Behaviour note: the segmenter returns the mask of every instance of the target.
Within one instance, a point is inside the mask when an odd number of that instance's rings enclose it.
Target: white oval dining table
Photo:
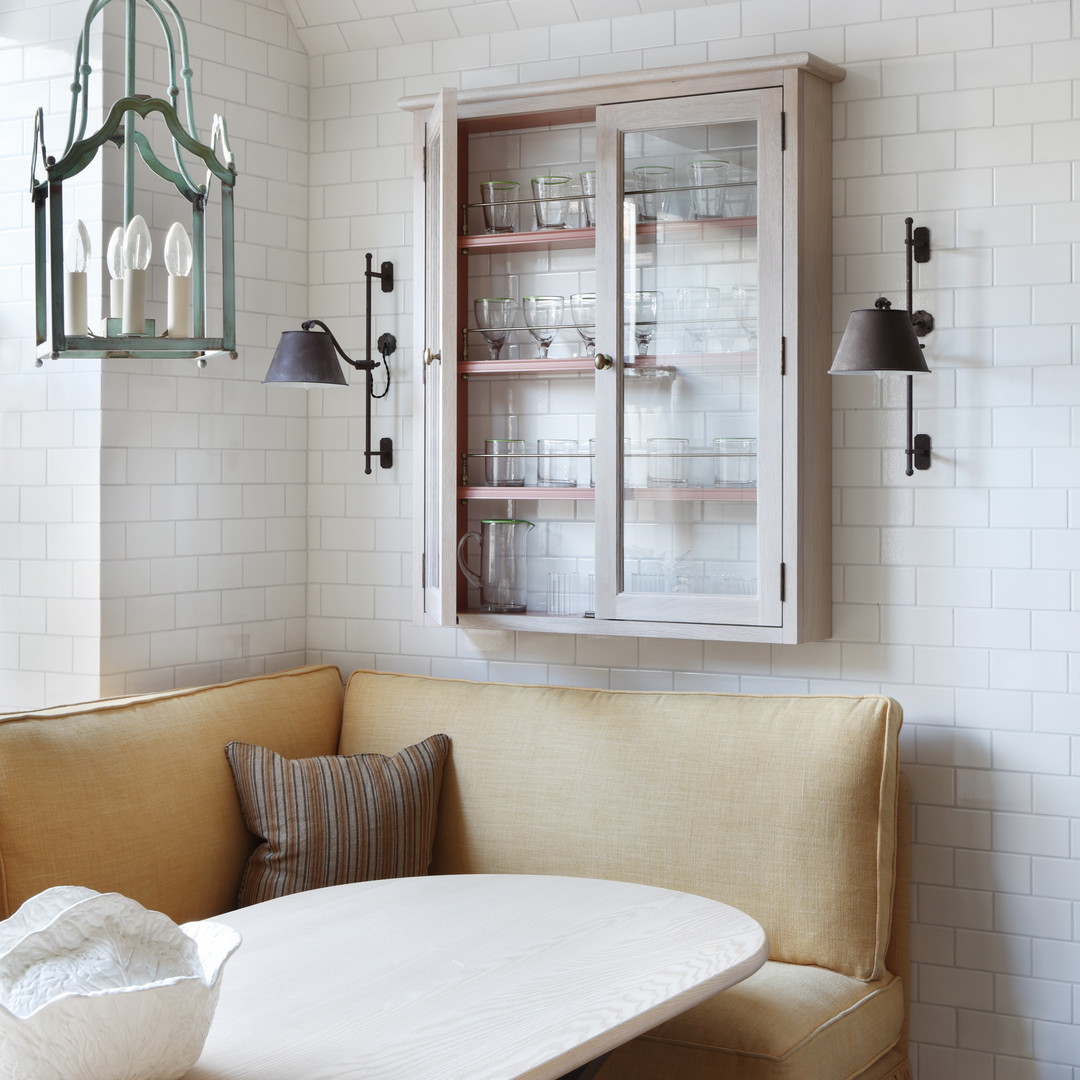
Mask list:
[[[239,930],[244,940],[225,970],[218,1006],[202,1055],[184,1080],[552,1080],[566,1075],[679,1012],[749,976],[763,964],[769,951],[763,928],[741,911],[710,899],[641,884],[559,876],[463,875],[403,878],[331,887],[280,898],[214,918]]]

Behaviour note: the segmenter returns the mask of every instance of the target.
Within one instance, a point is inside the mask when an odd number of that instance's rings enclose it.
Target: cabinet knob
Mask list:
[[[599,353],[595,353],[594,363],[597,370],[602,370],[610,368],[613,366],[613,359],[610,355]]]
[[[436,360],[441,359],[441,354],[429,348],[424,348],[422,355],[423,361],[425,365],[431,365]]]

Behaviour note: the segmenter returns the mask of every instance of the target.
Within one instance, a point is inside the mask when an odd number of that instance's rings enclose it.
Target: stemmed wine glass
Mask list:
[[[474,312],[477,326],[488,344],[491,360],[498,360],[513,322],[517,302],[512,298],[497,297],[474,299]]]
[[[578,332],[585,344],[587,355],[591,358],[595,353],[595,339],[596,335],[595,318],[596,298],[595,293],[577,293],[570,297],[572,318],[577,325]]]
[[[629,295],[633,305],[634,331],[637,348],[637,355],[642,356],[646,355],[650,344],[655,334],[658,309],[658,293],[654,291],[637,291]]]
[[[732,294],[740,327],[744,336],[744,349],[749,350],[756,349],[757,337],[757,285],[737,285],[732,288]]]
[[[541,360],[548,358],[548,349],[557,334],[563,316],[563,296],[529,296],[523,298],[523,311],[525,323],[531,334],[539,344]]]
[[[715,322],[719,314],[721,298],[720,289],[713,287],[687,286],[678,289],[676,296],[676,310],[689,339],[692,352],[704,352],[711,324]]]

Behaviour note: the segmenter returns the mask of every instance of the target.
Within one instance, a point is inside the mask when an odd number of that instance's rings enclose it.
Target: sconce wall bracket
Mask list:
[[[836,374],[855,372],[899,373],[906,374],[906,405],[905,474],[911,476],[917,470],[928,470],[931,465],[931,440],[929,435],[913,433],[913,373],[929,371],[922,353],[925,346],[917,339],[927,336],[934,328],[934,316],[923,310],[913,311],[913,262],[928,263],[931,254],[930,230],[924,226],[913,230],[913,219],[908,216],[905,220],[906,310],[892,310],[890,301],[884,297],[877,299],[874,309],[853,310],[829,373]]]
[[[383,293],[393,290],[393,265],[388,260],[382,263],[379,272],[372,269],[372,254],[367,252],[365,275],[365,348],[363,359],[355,360],[343,350],[326,324],[317,318],[303,321],[300,331],[284,331],[263,383],[296,383],[312,385],[346,385],[347,381],[334,354],[365,374],[365,413],[364,472],[371,475],[373,458],[384,470],[393,466],[393,446],[390,437],[380,438],[378,449],[373,450],[371,444],[371,401],[388,395],[391,383],[389,357],[396,351],[397,343],[393,333],[383,333],[378,338],[377,349],[381,359],[372,359],[372,281],[379,279]],[[386,373],[385,385],[377,394],[374,389],[373,370],[382,365]],[[315,327],[320,327],[323,333],[311,333]]]

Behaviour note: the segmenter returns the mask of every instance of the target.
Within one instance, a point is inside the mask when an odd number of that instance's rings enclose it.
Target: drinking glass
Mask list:
[[[723,213],[724,190],[723,186],[730,162],[716,159],[703,159],[688,163],[688,172],[691,189],[691,204],[693,215],[696,219],[721,217]]]
[[[539,439],[537,444],[538,456],[537,467],[539,487],[577,487],[575,456],[578,450],[577,440],[559,439]]]
[[[747,217],[756,214],[756,177],[753,170],[744,166],[730,166],[725,180],[729,185],[725,191],[722,212],[724,217]]]
[[[579,173],[580,180],[583,197],[582,201],[584,208],[586,226],[591,227],[595,226],[595,215],[596,175],[595,170],[587,170]]]
[[[481,183],[482,206],[486,233],[503,233],[516,231],[518,227],[518,202],[520,185],[516,181],[492,180]]]
[[[720,309],[721,295],[720,289],[714,287],[686,286],[678,289],[676,293],[676,313],[686,332],[690,342],[691,351],[700,352],[704,351],[710,327],[717,320]]]
[[[673,487],[685,485],[685,456],[689,448],[689,440],[684,438],[650,438],[647,442],[647,487]]]
[[[490,486],[523,486],[525,482],[525,441],[520,439],[494,438],[485,440],[485,485]]]
[[[517,304],[513,298],[480,298],[474,300],[474,313],[477,325],[488,344],[491,360],[498,360],[503,346],[507,338],[514,316]]]
[[[715,482],[716,487],[753,487],[756,483],[756,440],[752,438],[717,438],[712,441],[716,453]]]
[[[632,313],[634,321],[634,334],[636,342],[638,356],[645,356],[656,330],[659,294],[654,291],[637,291],[629,295],[632,302]]]
[[[634,197],[637,208],[639,221],[649,223],[661,219],[666,209],[670,189],[674,179],[674,169],[667,166],[638,166],[633,169],[633,175],[637,192]]]
[[[596,334],[595,319],[596,297],[595,293],[577,293],[570,296],[571,314],[579,334],[585,343],[587,356],[592,357],[595,353],[595,340]]]
[[[568,205],[567,199],[570,194],[570,180],[568,176],[550,175],[533,177],[531,181],[535,203],[535,212],[538,229],[561,229],[566,227],[566,217]]]
[[[564,301],[562,296],[530,296],[523,298],[523,307],[524,319],[530,333],[540,345],[540,358],[547,359],[548,349],[557,334],[562,318]]]
[[[748,350],[752,350],[756,347],[757,337],[757,320],[758,294],[757,285],[737,285],[732,288],[732,295],[740,328],[745,339],[738,343]]]

